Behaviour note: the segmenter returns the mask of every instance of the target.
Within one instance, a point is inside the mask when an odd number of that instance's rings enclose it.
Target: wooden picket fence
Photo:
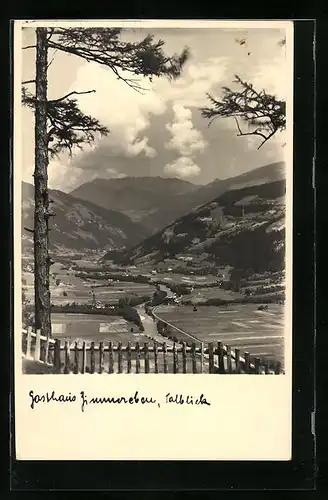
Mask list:
[[[283,373],[281,362],[264,362],[257,358],[252,358],[247,351],[242,355],[239,349],[232,349],[228,346],[224,346],[221,342],[204,344],[199,344],[174,343],[168,346],[166,342],[160,343],[156,341],[123,345],[110,342],[70,342],[66,339],[62,344],[60,339],[49,339],[41,335],[38,329],[35,334],[30,327],[23,334],[22,346],[23,356],[27,359],[53,366],[53,373],[83,373],[107,373],[111,374],[116,373],[172,373],[176,374],[180,373],[241,374],[279,374]]]

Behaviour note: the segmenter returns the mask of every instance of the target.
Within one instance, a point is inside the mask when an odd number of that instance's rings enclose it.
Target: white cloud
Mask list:
[[[193,63],[188,65],[186,70],[180,78],[173,82],[163,78],[156,80],[152,84],[146,79],[140,79],[140,84],[149,90],[141,95],[117,78],[110,70],[93,63],[86,63],[79,70],[75,81],[70,90],[84,91],[95,88],[97,93],[76,96],[82,111],[97,118],[110,129],[110,133],[105,140],[117,153],[122,153],[128,156],[142,154],[153,158],[157,152],[148,143],[148,138],[143,135],[150,123],[151,115],[159,115],[164,113],[170,101],[182,105],[198,107],[204,105],[204,96],[215,85],[223,81],[227,68],[228,58],[210,58],[206,61],[198,64]],[[125,75],[131,79],[130,74]]]
[[[150,158],[159,157],[160,150],[156,151],[147,136],[147,130],[150,125],[152,115],[162,115],[169,106],[173,105],[174,118],[171,124],[165,124],[172,136],[165,146],[169,149],[177,152],[177,159],[167,164],[164,168],[165,173],[185,177],[199,176],[200,170],[194,157],[197,153],[204,151],[207,143],[201,132],[194,127],[191,110],[206,105],[206,92],[216,94],[220,87],[230,82],[229,69],[229,58],[221,57],[198,62],[193,59],[188,63],[181,77],[174,82],[163,79],[155,79],[153,85],[145,80],[140,83],[151,90],[141,95],[116,78],[111,71],[91,63],[86,63],[78,70],[75,82],[66,92],[95,89],[96,93],[76,96],[82,111],[97,118],[110,129],[110,133],[106,138],[97,140],[92,147],[85,147],[82,152],[78,151],[71,161],[64,153],[59,160],[51,161],[49,169],[49,187],[68,191],[80,184],[98,177],[105,178],[116,177],[126,175],[106,167],[110,165],[110,157],[125,157],[130,158],[142,156]],[[241,71],[240,76],[252,82],[256,88],[263,88],[282,97],[286,90],[287,75],[284,57],[269,58],[265,60],[261,59],[255,66],[248,66],[245,76]],[[217,120],[217,126],[231,129],[234,135],[238,132],[234,119]],[[24,170],[24,180],[31,183],[34,166],[31,162]],[[30,157],[35,152],[31,139],[24,151],[25,157]],[[284,133],[270,140],[273,151],[277,149],[276,142],[282,142]],[[250,140],[248,144],[251,151],[258,146]],[[270,147],[266,144],[265,149],[269,152]]]
[[[229,58],[225,57],[219,58],[209,58],[203,62],[199,63],[189,63],[182,75],[179,79],[173,82],[169,82],[164,79],[158,80],[154,86],[155,92],[160,96],[162,100],[169,101],[173,101],[177,104],[188,107],[203,107],[206,93],[212,92],[213,87],[224,82],[228,68]]]
[[[173,105],[173,110],[176,120],[176,121],[181,122],[188,121],[186,120],[191,120],[192,116],[192,112],[188,109],[181,105],[177,104]]]
[[[173,135],[169,142],[164,145],[169,149],[173,149],[183,156],[190,156],[196,152],[205,150],[207,143],[203,138],[202,133],[198,130],[194,128],[192,121],[192,114],[190,110],[178,104],[173,105],[174,116],[174,120],[172,124],[167,124],[166,128]]]
[[[119,179],[127,177],[125,176],[127,175],[123,173],[119,173],[116,169],[112,168],[107,168],[106,171],[106,178],[115,178]]]
[[[71,161],[64,163],[58,160],[52,160],[49,164],[48,174],[49,178],[49,184],[52,189],[57,189],[69,192],[73,190],[81,184],[86,182],[90,182],[99,177],[99,171],[96,169],[91,169],[80,168]],[[101,172],[101,178],[107,179],[116,178],[124,178],[126,175],[117,171],[115,168],[107,168]],[[65,184],[63,186],[63,179],[65,180]]]
[[[53,189],[57,189],[62,190],[66,192],[73,190],[80,180],[85,178],[85,174],[83,170],[79,168],[73,166],[69,163],[62,163],[59,159],[55,159],[50,161],[48,169],[49,186]],[[63,178],[65,182],[63,186]],[[88,178],[87,180],[93,180]]]
[[[204,152],[205,149],[208,143],[204,139],[202,134],[199,130],[195,129],[192,120],[192,114],[191,110],[179,104],[173,104],[174,118],[172,123],[166,125],[167,130],[169,130],[172,136],[169,142],[164,145],[169,149],[175,150],[179,156],[179,158],[172,162],[165,165],[164,170],[166,174],[173,174],[183,178],[188,177],[193,177],[199,175],[201,171],[200,167],[194,162],[194,155],[198,152]]]
[[[210,58],[202,64],[191,64],[188,69],[188,75],[194,80],[205,79],[212,83],[216,83],[221,81],[224,79],[228,64],[229,58]]]
[[[283,56],[265,60],[256,66],[254,72],[250,78],[255,88],[260,90],[265,89],[266,92],[272,94],[281,99],[286,99],[286,96],[288,88],[288,83],[291,79],[288,74],[288,70],[285,57]]]
[[[201,63],[189,63],[181,78],[173,82],[163,78],[155,80],[151,85],[147,79],[140,79],[140,84],[149,90],[142,95],[134,91],[122,81],[117,79],[111,71],[96,64],[86,63],[78,71],[75,83],[70,90],[84,91],[95,88],[96,93],[76,96],[80,107],[84,113],[91,115],[109,128],[110,132],[106,138],[99,139],[90,147],[86,147],[72,159],[70,170],[62,171],[62,178],[51,176],[51,182],[73,189],[73,184],[78,185],[80,177],[90,180],[97,176],[106,177],[106,172],[95,168],[100,159],[103,164],[111,156],[124,156],[128,158],[141,155],[150,158],[157,156],[157,152],[149,142],[147,135],[147,129],[150,125],[151,116],[163,114],[170,103],[174,103],[173,108],[175,115],[174,122],[165,126],[172,133],[172,138],[166,146],[170,149],[176,150],[181,157],[178,161],[179,170],[185,175],[198,175],[199,167],[185,157],[191,157],[194,153],[203,151],[207,144],[200,131],[194,128],[192,121],[192,112],[185,106],[198,107],[204,104],[204,96],[215,85],[223,81],[226,72],[228,58],[211,58]],[[87,172],[90,168],[93,172]]]
[[[157,155],[157,151],[153,148],[148,145],[148,139],[145,135],[141,140],[136,140],[132,143],[128,145],[126,153],[127,153],[127,156],[136,156],[140,154],[140,153],[144,153],[146,157],[153,158]]]
[[[167,174],[176,176],[182,178],[188,178],[197,176],[200,174],[201,170],[199,166],[195,164],[193,159],[189,157],[181,157],[169,164],[164,167],[164,172]]]
[[[83,111],[97,118],[111,129],[109,136],[94,143],[93,147],[87,147],[70,161],[65,154],[60,156],[60,162],[49,167],[50,186],[66,191],[93,177],[119,176],[122,170],[132,176],[134,166],[137,175],[151,173],[150,168],[159,176],[163,171],[163,166],[167,163],[166,170],[187,166],[191,172],[196,171],[191,165],[202,165],[201,182],[204,178],[210,180],[210,170],[216,175],[214,164],[218,154],[224,159],[236,154],[241,165],[252,165],[251,157],[253,150],[260,159],[282,149],[275,144],[282,139],[284,134],[278,134],[257,152],[257,142],[249,145],[251,149],[247,150],[246,138],[235,138],[238,132],[234,119],[216,120],[208,132],[206,119],[200,119],[198,127],[211,145],[203,154],[201,164],[194,150],[202,145],[198,142],[197,129],[179,125],[176,119],[170,123],[173,146],[181,149],[165,149],[166,137],[161,143],[162,133],[167,134],[165,117],[152,120],[153,115],[159,116],[174,104],[183,106],[178,120],[188,122],[191,110],[200,117],[199,108],[207,105],[206,92],[219,99],[222,86],[232,86],[233,77],[235,73],[256,86],[283,97],[292,80],[284,60],[285,49],[279,49],[278,42],[284,35],[284,30],[268,29],[250,29],[247,35],[247,48],[235,44],[235,39],[243,37],[244,33],[236,35],[236,30],[191,30],[162,31],[153,33],[164,38],[166,53],[179,52],[184,44],[190,47],[191,57],[180,78],[175,81],[155,78],[151,85],[147,80],[140,83],[151,90],[141,96],[115,77],[113,73],[103,67],[57,52],[49,73],[49,96],[56,98],[74,90],[81,91],[95,89],[96,93],[77,97]],[[33,112],[26,110],[30,117],[28,121],[24,120],[23,148],[24,166],[24,180],[33,183],[34,153]],[[30,79],[33,72],[33,56],[31,61],[23,64],[23,79]],[[137,30],[130,32],[131,41],[144,34]],[[189,137],[193,134],[191,143],[183,139],[183,134]],[[174,161],[173,151],[177,151],[178,160]],[[117,168],[117,172],[111,171],[111,167]],[[153,143],[150,137],[156,137]],[[217,134],[217,140],[212,137]]]
[[[86,63],[79,69],[76,80],[71,90],[83,91],[95,88],[96,93],[76,96],[83,112],[96,118],[111,131],[105,140],[109,147],[118,154],[129,156],[135,156],[142,153],[153,158],[157,152],[148,145],[148,138],[142,134],[149,125],[150,116],[160,114],[165,111],[165,103],[151,90],[141,95],[132,89],[122,81],[117,79],[111,71],[96,64]],[[148,82],[141,82],[145,87],[150,88]]]

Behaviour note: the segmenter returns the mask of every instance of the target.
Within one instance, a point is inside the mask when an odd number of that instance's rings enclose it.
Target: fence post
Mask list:
[[[135,347],[136,357],[136,374],[139,374],[140,372],[140,347],[139,342],[137,342]]]
[[[61,371],[61,356],[60,343],[60,339],[56,339],[55,341],[54,350],[54,369],[55,373],[60,373]]]
[[[275,366],[274,373],[275,374],[280,374],[281,372],[281,362],[279,361],[277,361]]]
[[[195,374],[197,373],[196,355],[196,345],[193,341],[192,346],[192,352],[191,350],[192,356],[192,373]]]
[[[148,344],[146,341],[144,344],[144,351],[145,369],[145,373],[149,373],[149,357]]]
[[[179,365],[179,344],[177,339],[176,348],[176,373],[179,373],[180,370]]]
[[[32,332],[32,328],[30,325],[27,329],[27,344],[26,353],[26,357],[29,358],[31,357],[31,348]]]
[[[82,363],[81,372],[83,375],[86,371],[86,343],[84,340],[82,347]]]
[[[218,342],[218,360],[219,372],[220,374],[224,374],[225,373],[224,356],[224,351],[222,342]]]
[[[120,341],[118,344],[118,350],[117,348],[118,356],[118,372],[119,374],[122,373],[122,344]]]
[[[213,348],[213,344],[211,341],[209,344],[208,342],[208,346],[209,362],[209,373],[212,374],[214,373],[214,357]]]
[[[256,357],[254,361],[255,367],[255,374],[260,374],[261,372],[261,365],[260,358],[258,358]]]
[[[34,356],[34,360],[36,361],[40,361],[41,344],[41,340],[40,338],[41,334],[41,330],[37,328],[36,333],[36,338]]]
[[[91,342],[90,351],[90,373],[93,374],[95,373],[95,343],[93,342]]]
[[[131,372],[131,347],[130,340],[127,345],[127,373],[130,374]]]
[[[264,370],[265,374],[269,374],[269,366],[267,361],[265,361],[264,364]]]
[[[108,370],[111,375],[113,372],[113,349],[112,342],[109,342],[108,348],[109,356],[109,366]]]
[[[173,372],[174,374],[178,373],[178,364],[177,355],[176,344],[174,341],[173,346]]]
[[[250,372],[250,356],[249,352],[245,352],[245,373],[249,374]]]
[[[154,342],[154,355],[155,369],[155,373],[158,373],[158,349],[156,339]]]
[[[201,346],[201,365],[200,372],[203,373],[204,367],[204,344],[202,341]]]
[[[167,356],[167,349],[166,342],[164,342],[163,345],[163,361],[164,373],[166,374],[168,372],[167,359],[166,354]]]
[[[64,368],[64,373],[67,374],[70,372],[70,347],[68,341],[65,341],[64,350],[65,355]]]
[[[79,357],[78,344],[79,343],[75,342],[74,359],[74,365],[73,372],[74,374],[78,374],[79,368]]]
[[[47,365],[48,363],[49,347],[50,342],[49,341],[50,337],[48,336],[45,342],[44,351],[44,361]]]
[[[235,361],[236,369],[236,373],[239,374],[241,373],[240,358],[240,351],[237,347],[235,350]]]
[[[104,365],[104,351],[103,342],[100,342],[99,345],[99,374],[101,374],[103,373]]]
[[[186,348],[186,344],[187,343],[183,342],[182,353],[183,372],[185,375],[187,372],[187,363]]]
[[[231,374],[232,372],[232,366],[231,351],[231,347],[229,344],[227,347],[227,373]]]

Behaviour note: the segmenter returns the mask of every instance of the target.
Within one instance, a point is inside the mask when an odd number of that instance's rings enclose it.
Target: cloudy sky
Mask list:
[[[84,112],[97,118],[110,129],[110,134],[82,152],[78,150],[71,159],[64,154],[49,163],[49,187],[69,192],[79,185],[95,178],[106,178],[130,176],[150,176],[177,177],[198,184],[205,184],[215,179],[231,177],[275,161],[284,160],[285,140],[284,133],[279,134],[257,151],[258,138],[238,137],[234,119],[216,119],[211,126],[201,115],[199,108],[207,105],[206,92],[220,99],[222,86],[231,86],[235,74],[252,83],[259,90],[263,88],[281,98],[285,98],[287,86],[291,77],[291,69],[286,66],[285,48],[278,43],[285,37],[285,29],[265,28],[232,29],[214,28],[209,29],[193,28],[130,29],[123,32],[121,36],[128,40],[139,40],[150,32],[165,41],[164,51],[170,55],[188,46],[192,55],[178,80],[171,82],[164,79],[142,82],[149,90],[142,96],[115,77],[110,70],[63,53],[49,50],[49,58],[52,62],[49,68],[49,98],[58,98],[73,90],[80,91],[95,89],[97,93],[78,96],[79,106]],[[34,145],[33,114],[28,109],[23,109],[23,180],[33,182]],[[23,50],[23,80],[34,79],[35,49]],[[23,45],[33,44],[35,35],[34,28],[23,28]],[[237,42],[242,39],[247,40],[243,46]]]

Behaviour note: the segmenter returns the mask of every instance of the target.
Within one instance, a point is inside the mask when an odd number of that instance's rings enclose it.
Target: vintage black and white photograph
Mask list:
[[[42,27],[27,23],[21,27],[21,84],[20,121],[20,165],[15,163],[15,182],[19,185],[21,217],[17,247],[21,246],[21,326],[16,326],[24,374],[243,374],[284,375],[286,366],[286,313],[289,303],[287,261],[288,207],[292,173],[292,137],[287,104],[293,77],[285,28],[274,25],[235,27],[158,27],[145,23],[108,27],[56,21]]]

